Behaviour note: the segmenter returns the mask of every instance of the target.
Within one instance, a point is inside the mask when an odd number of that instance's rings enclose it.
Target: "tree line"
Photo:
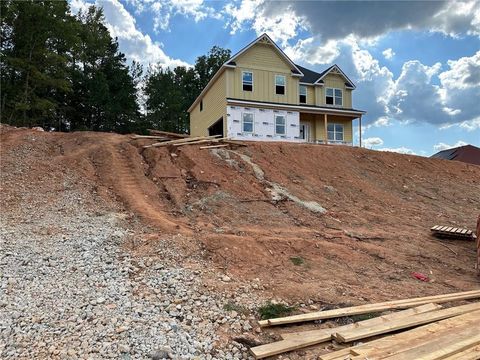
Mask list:
[[[66,0],[56,1],[26,1],[2,0],[0,6],[1,25],[0,84],[0,122],[16,126],[40,126],[47,130],[70,131],[86,130],[142,133],[150,128],[175,132],[187,132],[189,128],[188,108],[215,73],[230,56],[230,51],[216,46],[211,49],[208,54],[198,57],[193,67],[178,66],[174,70],[154,63],[145,70],[139,63],[133,62],[128,66],[126,56],[120,51],[117,39],[112,38],[106,26],[102,8],[91,6],[84,12],[73,15]]]

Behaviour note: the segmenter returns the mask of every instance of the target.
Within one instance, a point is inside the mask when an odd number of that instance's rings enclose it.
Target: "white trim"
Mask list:
[[[285,136],[287,135],[287,122],[286,115],[282,114],[275,114],[274,112],[274,135]],[[277,133],[277,117],[282,117],[284,121],[284,125],[283,123],[284,129],[284,133]]]
[[[364,111],[360,111],[341,109],[337,108],[323,107],[322,108],[310,106],[292,105],[281,104],[275,103],[267,103],[246,101],[240,100],[231,99],[227,99],[227,105],[236,104],[243,104],[253,106],[264,106],[277,108],[306,110],[306,112],[315,112],[326,113],[331,112],[336,113],[340,113],[360,116],[367,113]]]
[[[275,74],[274,77],[274,94],[277,96],[286,96],[286,88],[287,80],[285,75],[281,74]],[[276,91],[276,87],[279,86],[283,86],[281,85],[277,85],[277,76],[279,77],[283,77],[284,81],[283,88],[284,86],[284,93],[282,94],[277,94]]]
[[[314,86],[314,84],[310,83],[299,82],[299,85]]]
[[[299,72],[299,74],[292,74],[292,76],[298,76],[303,77],[304,75],[298,68],[295,64],[281,49],[266,33],[264,33],[258,37],[234,55],[228,60],[227,60],[225,64],[227,64],[232,61],[233,61],[249,49],[258,42],[264,38],[265,38],[270,42],[271,42],[276,49],[277,49],[280,54],[293,68]]]
[[[319,81],[321,80],[327,75],[334,69],[338,70],[349,83],[352,84],[353,87],[350,89],[355,89],[356,87],[355,85],[341,69],[335,64],[324,74],[321,77],[316,80],[314,84],[320,84]]]
[[[243,111],[242,113],[241,126],[242,133],[250,134],[254,134],[255,128],[255,117],[254,112],[247,111]],[[249,114],[252,115],[252,132],[244,131],[244,116],[245,114]]]
[[[327,125],[327,141],[333,143],[341,143],[345,142],[345,128],[344,124],[329,122]],[[336,130],[336,126],[341,126],[342,128],[341,135],[342,133],[342,138],[341,140],[337,140],[336,137],[337,132]],[[331,141],[328,137],[328,133],[333,131],[329,131],[328,129],[328,125],[332,125],[334,126],[333,135],[334,139],[332,140]]]
[[[325,104],[327,105],[331,105],[337,107],[343,107],[343,89],[330,87],[326,87],[328,88],[325,88]],[[327,91],[328,89],[332,89],[333,91],[333,104],[327,104],[326,97],[327,99]],[[339,90],[340,91],[342,95],[341,96],[342,103],[340,105],[336,104],[336,99],[334,98],[338,97],[335,95],[335,90]]]
[[[199,98],[203,97],[217,79],[226,68],[236,68],[236,65],[228,65],[228,63],[232,61],[242,54],[259,41],[265,36],[273,45],[277,49],[280,54],[293,68],[299,72],[298,74],[292,73],[291,76],[298,77],[302,77],[305,75],[298,68],[295,64],[265,32],[234,55],[224,63],[207,84],[193,103],[188,109],[187,111],[189,114],[198,103]]]
[[[242,91],[246,92],[250,92],[253,93],[254,91],[254,75],[253,71],[249,70],[243,70],[242,73],[241,81],[242,87]],[[252,89],[251,91],[245,90],[243,88],[244,83],[243,82],[243,77],[244,73],[250,73],[252,78],[252,84],[251,82]]]
[[[308,90],[306,86],[301,83],[299,85],[298,95],[299,93],[298,102],[300,104],[307,104],[308,102]],[[302,94],[300,92],[300,87],[303,86],[304,86],[306,91],[305,94],[305,101],[304,103],[300,102],[300,97]]]

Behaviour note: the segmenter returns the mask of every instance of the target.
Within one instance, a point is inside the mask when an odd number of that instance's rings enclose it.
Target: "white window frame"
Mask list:
[[[325,104],[328,105],[332,106],[343,107],[343,89],[330,87],[325,89]],[[328,104],[327,101],[327,91],[331,89],[333,92],[333,104]],[[336,100],[335,91],[338,90],[341,92],[341,104],[336,104]]]
[[[253,94],[254,88],[254,75],[253,71],[245,70],[246,71],[242,71],[242,77],[241,81],[242,87],[242,91],[247,92],[252,92]],[[251,91],[245,90],[244,91],[243,85],[244,87],[244,74],[246,73],[250,73],[251,75],[252,80],[250,86],[251,84],[252,89]],[[248,83],[245,83],[246,84],[248,85]]]
[[[278,114],[274,114],[274,131],[275,135],[287,136],[286,135],[287,130],[286,121],[286,115]],[[282,133],[278,133],[277,130],[277,119],[278,117],[282,117],[284,121],[283,128],[284,126],[284,132]]]
[[[308,100],[308,92],[307,85],[299,84],[299,100],[298,98],[299,104],[307,104]],[[300,91],[300,90],[302,87],[305,88],[305,102],[301,102],[300,100],[300,96],[302,95]]]
[[[345,124],[335,123],[332,122],[327,124],[327,137],[327,141],[331,143],[341,143],[345,142]],[[341,126],[342,130],[341,132],[337,132],[336,128],[338,127],[336,126]],[[337,139],[337,134],[341,134],[340,133],[342,134],[342,139],[340,140]],[[333,133],[333,140],[329,139],[329,138],[328,134]],[[331,125],[333,126],[333,131],[328,130],[328,126]]]
[[[245,111],[247,112],[242,112],[242,133],[251,134],[253,134],[254,133],[255,125],[254,126],[255,120],[255,116],[253,112],[251,112]],[[246,115],[248,114],[252,116],[252,131],[245,131],[244,128],[245,118],[244,120],[244,115]]]
[[[274,94],[277,96],[286,96],[286,82],[287,80],[285,75],[279,74],[275,74],[274,77]],[[279,86],[283,86],[284,88],[284,94],[277,94],[276,91],[276,87]],[[277,77],[283,77],[284,81],[284,84],[282,85],[277,85]]]

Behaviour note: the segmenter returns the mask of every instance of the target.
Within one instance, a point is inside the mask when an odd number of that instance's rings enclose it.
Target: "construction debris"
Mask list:
[[[158,135],[165,136],[171,138],[187,138],[191,135],[186,134],[182,134],[169,132],[156,130],[150,129],[148,129],[149,133],[153,135]]]
[[[432,231],[433,235],[439,238],[461,239],[470,240],[474,240],[475,236],[472,231],[467,229],[459,228],[448,226],[434,225],[430,230]]]
[[[312,313],[268,320],[268,325],[274,325],[302,321],[306,318],[325,319],[359,314],[360,308],[369,308],[373,312],[397,309],[402,306],[409,309],[338,327],[317,329],[286,334],[281,334],[283,340],[250,348],[255,358],[259,359],[322,343],[324,348],[334,340],[338,343],[351,343],[358,340],[362,341],[362,345],[352,346],[324,355],[319,358],[325,360],[353,359],[357,360],[372,359],[402,359],[406,360],[427,359],[478,359],[479,352],[476,357],[472,357],[480,342],[480,334],[478,326],[480,319],[480,302],[443,309],[438,303],[469,299],[480,298],[480,289],[467,292],[401,300]],[[389,336],[385,334],[415,328]],[[375,336],[385,336],[379,339],[367,341]],[[466,357],[457,357],[463,353]],[[318,316],[321,312],[325,316]]]
[[[222,144],[218,145],[204,146],[200,147],[200,149],[209,149],[218,148],[227,147],[230,145],[228,144]]]

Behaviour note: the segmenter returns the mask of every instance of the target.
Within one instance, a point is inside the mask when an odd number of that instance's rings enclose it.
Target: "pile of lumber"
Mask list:
[[[440,238],[461,239],[470,240],[474,240],[475,236],[471,230],[460,228],[448,226],[435,225],[430,229],[433,235]]]
[[[445,308],[441,304],[463,300],[480,299],[480,289],[466,292],[391,301],[316,312],[260,321],[262,327],[318,320],[323,320],[354,315],[378,313],[388,311],[389,313],[347,325],[281,334],[282,340],[250,348],[255,358],[259,359],[315,345],[321,345],[322,349],[333,348],[337,350],[318,356],[322,360],[365,360],[386,359],[390,360],[449,359],[480,359],[480,302],[474,302],[463,305]]]
[[[133,135],[131,139],[144,139],[153,140],[155,143],[143,146],[143,148],[161,147],[168,146],[172,146],[176,147],[188,145],[200,145],[201,143],[200,149],[209,149],[233,146],[247,146],[241,142],[232,141],[228,138],[219,135],[191,137],[186,134],[179,134],[154,130],[149,130],[151,135]]]

